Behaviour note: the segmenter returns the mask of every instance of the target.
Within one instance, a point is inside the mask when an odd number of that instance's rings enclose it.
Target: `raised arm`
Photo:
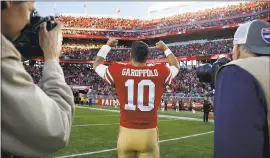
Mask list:
[[[110,38],[107,42],[107,44],[102,46],[102,47],[98,53],[93,65],[93,67],[96,73],[108,83],[111,85],[113,85],[114,81],[112,76],[108,68],[108,66],[103,65],[104,63],[104,61],[108,53],[111,49],[111,47],[113,47],[117,45],[118,41],[116,39]]]
[[[101,49],[100,49],[94,62],[93,65],[94,70],[96,70],[97,67],[104,64],[104,61],[108,53],[111,49],[111,47],[113,47],[117,45],[118,41],[116,39],[112,38],[111,38],[107,41],[106,45],[103,45]]]
[[[175,56],[165,43],[162,41],[158,41],[160,42],[156,43],[156,48],[157,48],[163,51],[165,54],[168,60],[168,62],[170,66],[169,68],[172,74],[172,78],[173,78],[179,73],[180,67],[179,63],[176,58]]]

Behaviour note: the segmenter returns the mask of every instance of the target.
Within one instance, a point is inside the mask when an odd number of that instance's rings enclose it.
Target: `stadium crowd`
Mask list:
[[[190,69],[184,68],[182,68],[181,71],[173,80],[172,88],[174,93],[178,93],[181,92],[181,96],[184,97],[194,97],[205,96],[203,95],[208,94],[211,92],[211,88],[209,84],[204,83],[200,83],[198,78],[196,76],[196,68],[194,67]]]
[[[242,23],[256,19],[261,19],[269,17],[269,12],[264,12],[266,13],[256,14],[254,15],[237,18],[228,19],[224,20],[218,20],[205,22],[201,23],[197,22],[191,22],[184,24],[180,24],[172,26],[166,27],[162,27],[158,26],[153,29],[149,30],[135,31],[131,32],[119,31],[104,31],[78,30],[71,30],[67,29],[63,30],[63,34],[75,34],[93,36],[100,36],[121,37],[141,37],[167,33],[180,32],[184,33],[189,30],[200,29],[217,26],[225,26],[231,24],[237,24]]]
[[[95,41],[96,42],[90,42],[86,44],[78,43],[65,43],[62,45],[63,47],[74,48],[101,48],[103,45],[101,42],[99,43]],[[122,44],[122,46],[117,45],[119,46],[116,46],[116,48],[125,48]]]
[[[169,46],[169,47],[174,53],[175,55],[179,57],[184,56],[194,56],[205,55],[218,54],[222,54],[231,53],[232,39],[224,39],[222,40],[210,40],[206,42],[202,43],[182,44],[183,45]],[[63,47],[62,51],[63,53],[61,57],[61,59],[67,59],[88,60],[94,60],[99,50],[99,49],[84,48],[78,47]],[[128,61],[129,59],[130,49],[126,48],[120,48],[116,49],[112,49],[110,53],[108,55],[106,60],[109,61]],[[148,58],[149,59],[154,59],[165,58],[164,53],[154,48],[150,48],[150,54]]]
[[[256,1],[254,2],[240,3],[239,5],[235,5],[219,8],[209,9],[191,13],[186,13],[149,21],[134,19],[136,20],[124,19],[103,18],[85,17],[67,17],[61,16],[58,20],[63,21],[66,27],[94,28],[103,29],[116,29],[119,31],[95,31],[73,30],[64,30],[64,33],[69,34],[80,34],[91,35],[110,36],[133,37],[144,36],[178,31],[185,32],[186,30],[197,29],[207,27],[231,24],[240,23],[255,19],[269,17],[269,11],[258,14],[257,13],[263,10],[270,8],[270,1]],[[61,64],[65,75],[65,80],[70,85],[85,85],[96,91],[98,95],[116,95],[114,89],[107,84],[98,76],[94,72],[92,65],[84,64]],[[210,84],[200,83],[196,75],[196,67],[188,68],[181,68],[181,73],[178,74],[173,81],[172,89],[167,89],[168,92],[172,92],[179,95],[182,97],[197,97],[212,93]],[[177,45],[173,45],[169,46],[176,56],[200,56],[215,54],[231,53],[232,39],[220,39],[218,40],[207,40],[204,42],[192,43],[188,43]],[[94,60],[101,44],[66,44],[63,46],[61,59]],[[106,61],[128,61],[129,57],[130,49],[121,47],[119,48],[113,48],[107,57]],[[38,83],[41,77],[42,64],[40,65],[25,65],[26,70],[30,73],[35,83]],[[157,59],[165,57],[163,52],[161,52],[154,48],[150,48],[150,52],[149,59]],[[247,13],[251,13],[252,15],[247,15]],[[131,31],[123,31],[125,30],[133,30]],[[137,30],[134,30],[135,26]]]
[[[140,37],[158,34],[168,33],[175,32],[184,32],[188,30],[206,28],[204,27],[222,26],[230,24],[236,24],[241,23],[255,19],[260,19],[269,17],[270,1],[253,1],[253,2],[241,3],[237,5],[232,5],[225,7],[208,9],[195,12],[190,12],[176,15],[169,17],[158,19],[148,21],[148,20],[129,19],[117,18],[119,19],[109,18],[81,17],[64,16],[60,16],[58,20],[64,23],[65,27],[84,28],[106,29],[119,30],[117,31],[101,31],[93,30],[95,31],[81,30],[73,30],[67,29],[63,30],[63,34],[76,34],[91,35],[100,36],[123,37]],[[124,30],[134,30],[132,31],[126,31]]]

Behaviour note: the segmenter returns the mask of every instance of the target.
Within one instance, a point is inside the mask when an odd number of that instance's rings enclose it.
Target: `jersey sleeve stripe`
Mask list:
[[[171,77],[168,84],[171,85],[172,83],[172,79]]]
[[[109,79],[110,83],[111,83],[115,82],[109,77],[108,71],[109,73],[108,68],[105,74],[105,75],[108,81]]]
[[[113,78],[109,71],[109,69],[106,70],[106,71],[108,75],[108,76],[112,82],[114,82]]]
[[[107,77],[107,73],[105,73],[105,79],[107,82],[108,83],[111,85],[111,83],[109,79]]]
[[[171,77],[172,73],[170,72],[169,76],[166,78],[165,82],[166,84]]]

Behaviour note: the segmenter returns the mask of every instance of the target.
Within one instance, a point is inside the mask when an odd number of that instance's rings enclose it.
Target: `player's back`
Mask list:
[[[114,83],[119,99],[120,103],[120,125],[127,128],[139,129],[154,128],[157,126],[157,112],[161,102],[161,97],[164,91],[164,84],[171,84],[171,74],[168,68],[163,64],[158,64],[151,66],[135,67],[130,64],[125,64],[115,63],[109,67],[109,71],[106,72],[105,79],[109,81],[111,84]]]

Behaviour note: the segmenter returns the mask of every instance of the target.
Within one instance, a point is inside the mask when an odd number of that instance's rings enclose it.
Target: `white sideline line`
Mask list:
[[[186,117],[177,116],[165,115],[158,115],[160,119],[161,118],[172,118],[181,120],[196,121],[202,122],[203,119],[196,118]],[[215,121],[213,120],[207,120],[212,123]]]
[[[196,121],[202,122],[202,119],[197,118],[185,117],[178,116],[164,115],[159,114],[158,117],[161,118],[172,118],[181,120]],[[114,112],[118,113],[121,111],[117,110],[104,109],[96,108],[85,107],[75,106],[78,108],[82,108],[90,110],[106,111],[110,112]],[[209,120],[209,122],[213,123],[215,121],[213,120]]]
[[[78,125],[74,125],[71,127],[76,127],[89,126],[102,126],[115,125],[120,123],[111,123],[109,124],[84,124]]]
[[[214,131],[210,131],[210,132],[201,133],[192,135],[184,136],[176,138],[168,139],[164,140],[160,140],[159,143],[171,141],[179,140],[188,138],[193,137],[204,135],[214,133]]]
[[[108,152],[117,150],[117,148],[111,148],[113,149],[99,150],[101,151],[88,152],[77,154],[75,154],[63,156],[55,157],[58,158],[67,158],[81,156],[91,155],[95,154]],[[159,143],[173,141],[184,139],[188,138],[195,137],[208,134],[214,133],[214,131],[210,131],[210,132],[201,133],[197,134],[184,136],[170,139],[162,140],[159,141]]]
[[[80,108],[92,110],[105,111],[112,112],[121,113],[119,112],[121,111],[117,110],[103,109],[99,108],[88,107],[76,106],[76,108]]]
[[[117,150],[117,148],[112,148],[114,149],[109,149],[98,151],[93,152],[89,152],[78,154],[69,155],[65,156],[55,157],[56,158],[67,158],[74,157],[83,156],[96,154],[101,153],[113,151]]]
[[[75,118],[78,117],[78,118],[83,117],[102,117],[106,116],[104,117],[117,116],[121,116],[119,115],[95,115],[91,116],[74,116]]]
[[[115,125],[120,124],[118,123],[111,123],[107,124],[88,124],[74,125],[71,127],[77,127],[90,126],[102,126]],[[159,120],[158,122],[174,121],[179,120],[177,119],[170,119],[166,120]]]

